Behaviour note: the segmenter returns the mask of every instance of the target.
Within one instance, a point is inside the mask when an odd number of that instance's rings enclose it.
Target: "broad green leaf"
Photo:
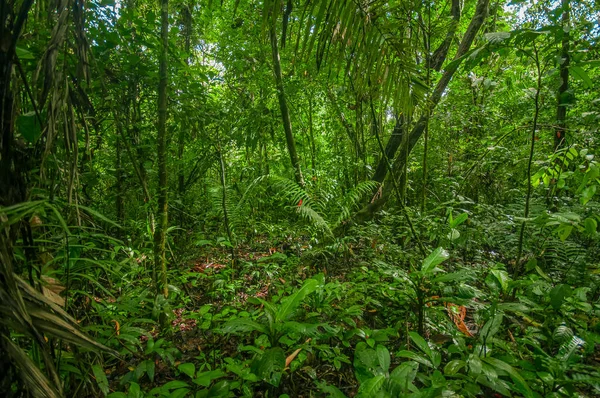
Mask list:
[[[434,278],[430,279],[430,282],[434,284],[437,283],[449,282],[458,280],[462,280],[469,279],[469,275],[467,271],[457,271],[459,272],[445,274],[438,276]]]
[[[568,285],[563,284],[559,284],[552,289],[549,294],[551,306],[556,310],[560,309],[563,303],[566,296],[570,293],[571,289]]]
[[[379,365],[385,373],[388,371],[390,366],[390,354],[388,350],[385,346],[381,345],[377,345],[376,349],[376,353],[379,363]]]
[[[411,359],[430,368],[434,368],[434,366],[432,362],[421,355],[418,354],[412,351],[402,350],[396,353],[396,355],[400,357]]]
[[[436,248],[423,262],[421,269],[421,271],[425,274],[432,272],[435,268],[438,265],[445,261],[449,257],[449,253],[441,247]]]
[[[556,232],[561,240],[561,241],[565,241],[569,236],[573,230],[573,225],[563,224],[556,229]]]
[[[580,200],[582,205],[586,204],[592,199],[595,194],[597,190],[597,185],[591,185],[583,189]]]
[[[465,222],[468,218],[468,213],[461,213],[461,214],[450,222],[450,226],[451,228],[455,228]]]
[[[209,387],[213,380],[226,376],[226,373],[220,369],[198,373],[197,377],[194,379],[194,383],[204,387]]]
[[[178,366],[178,370],[191,378],[194,378],[195,372],[195,367],[194,363],[183,363]]]
[[[284,352],[281,348],[277,347],[266,350],[263,355],[255,359],[252,363],[250,368],[252,373],[253,373],[266,382],[278,388],[280,382],[282,373],[284,369],[286,357]]]
[[[497,334],[502,324],[503,318],[503,313],[497,313],[496,315],[487,321],[481,330],[479,335],[482,342],[487,341]]]
[[[102,367],[97,364],[92,366],[92,370],[98,386],[102,392],[105,396],[109,394],[109,383],[107,378]]]
[[[207,396],[209,397],[214,398],[228,397],[229,395],[231,382],[227,380],[223,380],[218,382],[215,385],[209,389]]]
[[[182,398],[187,396],[190,391],[190,390],[186,388],[183,388],[172,391],[168,396],[170,398]]]
[[[431,361],[432,359],[432,353],[431,349],[426,341],[416,332],[409,332],[410,339],[415,343],[420,350],[428,356]]]
[[[180,389],[181,388],[189,387],[189,385],[185,382],[177,380],[173,380],[173,381],[168,382],[161,386],[161,389],[166,390]]]
[[[534,395],[526,381],[523,378],[514,368],[505,362],[501,360],[491,357],[482,358],[483,361],[496,368],[500,369],[509,374],[509,375],[515,384],[515,386],[519,392],[523,394],[527,398],[534,397]]]
[[[148,360],[147,362],[146,369],[146,373],[151,382],[154,382],[155,372],[155,362],[151,360]]]
[[[585,87],[589,89],[593,87],[593,83],[586,71],[582,68],[578,66],[571,66],[570,65],[569,70],[574,77],[582,81]]]
[[[358,391],[357,398],[370,398],[375,397],[377,393],[381,390],[385,381],[385,376],[379,375],[372,378],[361,384]]]
[[[460,232],[456,229],[454,228],[453,227],[447,235],[447,237],[450,241],[454,241],[460,238]]]
[[[18,116],[16,120],[16,125],[19,132],[27,142],[31,143],[35,143],[40,136],[42,132],[36,113],[32,111]]]
[[[466,362],[462,360],[453,360],[449,362],[448,362],[444,368],[444,374],[449,375],[453,375],[457,374],[459,370],[465,367],[466,367]]]
[[[390,386],[389,391],[392,396],[400,396],[403,394],[408,392],[414,379],[416,377],[419,366],[417,362],[412,361],[408,361],[402,363],[394,369],[394,371],[390,374],[389,381]]]
[[[381,374],[378,355],[374,349],[368,347],[366,343],[360,342],[355,349],[354,358],[354,370],[357,380],[361,383],[365,382],[375,376]]]
[[[258,331],[265,334],[268,334],[268,331],[266,327],[248,318],[238,318],[227,322],[221,329],[222,332],[227,333],[249,332],[254,331]]]
[[[586,218],[584,223],[586,232],[589,234],[593,234],[596,232],[597,228],[597,223],[595,219],[591,218]]]
[[[318,286],[318,282],[314,279],[308,279],[299,290],[298,290],[291,295],[284,299],[278,309],[276,319],[279,321],[284,321],[290,316],[292,312],[296,310],[306,296],[316,290]]]
[[[22,60],[28,59],[29,60],[34,60],[35,58],[33,54],[28,50],[18,46],[15,47],[15,52],[19,59]]]
[[[490,273],[494,277],[498,284],[501,288],[502,292],[507,292],[508,288],[508,284],[511,280],[511,279],[507,272],[503,270],[498,269],[494,269],[490,271]]]

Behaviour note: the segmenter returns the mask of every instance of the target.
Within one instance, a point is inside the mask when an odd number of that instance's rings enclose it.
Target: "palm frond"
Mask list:
[[[423,96],[427,88],[418,76],[411,51],[410,39],[403,32],[407,32],[409,18],[397,18],[398,10],[385,1],[363,2],[359,0],[313,0],[306,3],[299,21],[300,28],[296,40],[296,56],[303,59],[315,56],[317,69],[322,69],[326,64],[330,74],[342,73],[352,79],[355,90],[359,93],[373,92],[373,88],[379,88],[379,96],[385,100],[391,100],[399,108],[408,108],[411,104],[411,95]],[[274,0],[264,0],[268,4]]]
[[[9,337],[4,335],[0,337],[3,340],[1,346],[5,349],[6,353],[12,360],[20,372],[24,384],[32,395],[37,398],[60,398],[61,394],[56,390],[54,386],[30,358],[25,351],[11,341]]]

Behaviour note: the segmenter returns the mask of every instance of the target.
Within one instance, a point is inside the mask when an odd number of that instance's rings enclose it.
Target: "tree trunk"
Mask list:
[[[168,188],[166,158],[166,128],[167,114],[168,54],[168,0],[161,0],[161,47],[159,71],[158,106],[158,122],[157,145],[158,171],[158,197],[157,226],[154,237],[155,272],[161,278],[157,285],[157,291],[167,297],[168,295],[166,257],[165,255],[166,233],[168,226]]]
[[[289,110],[285,96],[279,53],[275,28],[275,20],[272,20],[270,26],[270,37],[273,61],[273,66],[278,97],[283,125],[285,133],[288,152],[289,152],[291,162],[294,169],[295,179],[298,184],[302,187],[305,185],[295,144]]]
[[[123,187],[124,183],[124,176],[122,167],[121,144],[121,139],[117,136],[116,143],[116,156],[115,160],[116,178],[116,195],[115,199],[116,213],[117,222],[122,223],[125,217],[124,204],[124,191]]]
[[[374,175],[372,179],[377,182],[382,183],[386,177],[388,168],[385,163],[387,159],[393,159],[395,156],[397,150],[402,142],[405,129],[405,119],[403,113],[397,120],[391,135],[386,145],[385,150],[385,156],[382,156],[379,161]]]
[[[570,36],[569,32],[570,18],[570,0],[561,0],[562,16],[562,24],[563,30],[562,47],[560,61],[560,74],[561,84],[559,88],[557,100],[557,126],[554,137],[554,149],[556,150],[562,147],[566,141],[566,127],[567,105],[568,101],[567,94],[569,87],[569,72],[568,68],[570,63],[570,58],[569,54],[570,46]]]
[[[399,155],[395,160],[392,168],[397,179],[401,178],[410,153],[424,132],[429,120],[454,74],[458,69],[460,62],[453,62],[447,66],[430,97],[426,108],[406,139],[402,144],[403,148],[399,151]],[[479,30],[483,24],[487,15],[489,0],[478,0],[475,13],[461,41],[454,59],[456,61],[464,55],[470,48]],[[375,212],[382,208],[389,198],[392,190],[392,183],[384,184],[382,196],[377,200],[367,205],[357,213],[357,217],[358,221],[365,221],[371,218]]]

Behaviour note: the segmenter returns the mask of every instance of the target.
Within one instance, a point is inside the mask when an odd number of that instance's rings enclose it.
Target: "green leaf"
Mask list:
[[[593,83],[592,81],[587,73],[584,69],[578,66],[571,66],[570,65],[569,70],[574,77],[582,81],[585,87],[589,89],[593,87]]]
[[[28,50],[18,46],[15,49],[16,55],[17,55],[19,59],[24,60],[26,59],[31,60],[35,59],[34,55]]]
[[[355,375],[359,383],[363,383],[375,376],[382,374],[379,363],[380,363],[377,353],[374,349],[368,347],[366,343],[360,342],[356,347],[354,355],[354,369]]]
[[[565,224],[561,224],[556,230],[556,232],[561,240],[561,241],[565,241],[569,236],[573,230],[573,225]]]
[[[347,398],[347,396],[336,387],[332,385],[328,385],[326,382],[322,381],[316,381],[317,386],[322,392],[327,394],[326,397],[329,398]]]
[[[224,333],[232,333],[245,332],[258,331],[265,334],[268,334],[268,331],[266,327],[248,318],[237,318],[228,322],[220,329]]]
[[[459,280],[464,280],[469,279],[469,273],[466,271],[459,271],[453,273],[443,274],[434,278],[430,279],[431,284],[439,283],[448,282]]]
[[[453,360],[449,362],[448,362],[444,368],[444,374],[449,375],[453,375],[457,374],[459,370],[465,367],[466,367],[466,361],[462,360]]]
[[[419,366],[417,362],[411,361],[401,363],[398,367],[397,366],[394,370],[390,375],[389,380],[390,385],[389,389],[390,394],[395,397],[403,394],[408,392],[417,374],[418,368]]]
[[[421,269],[421,271],[425,274],[432,272],[436,266],[440,264],[449,258],[449,253],[441,247],[436,248],[423,262]]]
[[[430,368],[434,368],[434,366],[432,362],[421,355],[417,353],[410,351],[404,350],[400,350],[396,355],[400,357],[412,359],[412,360],[422,364]]]
[[[587,187],[582,191],[580,200],[582,205],[584,205],[588,203],[592,198],[595,194],[597,190],[597,185],[592,185]]]
[[[552,289],[549,294],[551,306],[556,310],[560,309],[563,303],[565,298],[569,293],[571,289],[570,287],[564,284],[559,284]]]
[[[502,324],[503,318],[503,313],[497,313],[496,315],[487,321],[481,330],[479,335],[482,342],[484,342],[490,339],[495,335],[496,335],[500,328]]]
[[[103,369],[100,365],[97,364],[92,366],[92,370],[98,386],[104,395],[107,396],[109,393],[109,383]]]
[[[431,349],[426,341],[416,332],[409,332],[409,335],[411,339],[418,347],[418,348],[428,356],[431,361],[432,359],[432,353]]]
[[[497,269],[494,269],[490,271],[490,273],[494,277],[501,288],[502,292],[507,292],[508,287],[508,283],[512,280],[506,271]]]
[[[276,320],[280,321],[284,321],[290,316],[292,312],[296,310],[306,296],[311,293],[317,289],[318,284],[317,280],[313,279],[308,279],[301,288],[283,300],[277,312]]]
[[[195,372],[195,367],[194,363],[183,363],[178,366],[178,370],[191,378],[194,378]]]
[[[190,391],[190,390],[186,388],[183,388],[172,391],[168,396],[170,398],[182,398],[186,396]]]
[[[388,371],[390,366],[390,354],[388,350],[385,346],[381,345],[377,345],[376,349],[376,353],[379,363],[379,365],[385,373]]]
[[[35,143],[40,136],[42,132],[41,127],[38,120],[35,112],[33,111],[26,113],[18,116],[16,120],[16,125],[19,132],[27,142],[31,143]]]
[[[456,229],[454,228],[453,227],[447,235],[447,237],[450,241],[454,241],[460,238],[460,232]]]
[[[180,389],[181,388],[189,387],[189,385],[185,382],[177,380],[173,380],[173,381],[168,382],[162,386],[161,385],[161,389],[166,390]]]
[[[211,384],[213,380],[226,376],[226,373],[220,369],[215,369],[217,370],[203,372],[198,374],[196,378],[194,379],[194,383],[202,386],[207,388]]]
[[[286,359],[283,349],[276,347],[265,351],[263,355],[253,361],[250,368],[252,373],[253,373],[266,382],[276,387],[279,386]]]
[[[450,226],[451,228],[455,228],[465,222],[468,218],[468,213],[463,213],[461,214],[450,222]]]
[[[155,365],[154,361],[150,360],[147,361],[146,369],[146,373],[151,382],[154,382],[155,372]]]
[[[357,396],[355,397],[359,398],[371,398],[375,396],[381,389],[385,380],[385,376],[379,375],[368,380],[364,383],[360,385]]]
[[[591,218],[586,218],[584,223],[585,227],[585,231],[589,234],[594,234],[597,230],[597,223],[595,219]]]
[[[520,374],[511,366],[505,362],[501,360],[491,357],[482,358],[483,361],[496,368],[496,369],[500,369],[509,374],[514,383],[517,388],[518,392],[522,393],[526,398],[535,397],[529,386]]]
[[[231,382],[227,380],[223,380],[218,382],[212,387],[208,390],[207,397],[215,398],[228,397],[231,389]]]

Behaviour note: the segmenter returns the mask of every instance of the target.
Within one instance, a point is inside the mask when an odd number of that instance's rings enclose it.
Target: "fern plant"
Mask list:
[[[295,207],[297,213],[304,219],[312,224],[327,238],[333,238],[335,235],[334,231],[348,219],[363,197],[377,188],[379,184],[374,181],[365,181],[360,183],[341,197],[326,189],[307,186],[306,188],[302,188],[295,181],[279,176],[265,175],[256,179],[247,190],[238,206],[242,204],[250,190],[259,183],[268,183],[278,196],[285,200],[291,206]]]

